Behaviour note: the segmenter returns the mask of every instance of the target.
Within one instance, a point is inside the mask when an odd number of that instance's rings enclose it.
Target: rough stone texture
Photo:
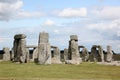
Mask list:
[[[14,51],[12,47],[10,57],[11,61],[14,61]]]
[[[44,32],[41,32],[39,35],[39,43],[49,43],[49,34]]]
[[[87,62],[89,58],[89,54],[87,48],[83,48],[82,53],[82,61],[86,62],[86,60]]]
[[[30,62],[29,54],[29,50],[30,49],[26,48],[26,62],[25,60],[26,64],[28,62]]]
[[[25,39],[26,37],[26,35],[22,34],[16,34],[14,37],[14,39]]]
[[[80,64],[81,62],[81,60],[78,48],[78,39],[77,35],[71,35],[70,38],[69,45],[68,56],[68,60],[66,60],[66,63],[71,64],[69,63],[74,64]]]
[[[107,47],[107,51],[106,60],[107,62],[111,62],[112,60],[113,54],[111,46],[108,45]]]
[[[65,48],[64,51],[64,60],[68,60],[68,49]]]
[[[73,40],[78,41],[78,39],[77,35],[71,35],[70,38],[70,40]]]
[[[102,47],[99,45],[93,45],[91,49],[91,55],[93,55],[93,58],[94,62],[104,62],[104,56]],[[98,47],[98,51],[97,49]]]
[[[26,36],[23,34],[18,34],[14,36],[14,44],[13,48],[14,52],[14,62],[17,62],[24,63],[26,59],[26,39],[25,41]]]
[[[30,54],[26,54],[30,57],[26,58],[30,60],[27,60],[31,62],[36,62],[37,60],[38,48],[38,46],[34,45],[28,45],[25,47],[29,50],[30,47],[30,52],[26,52]],[[32,48],[32,49],[31,50],[31,48]],[[37,50],[36,51],[36,49],[37,49]],[[32,50],[33,50],[33,51],[32,52]]]
[[[38,58],[38,46],[36,49],[35,48],[33,52],[32,59],[29,61],[33,62],[37,62]]]
[[[51,64],[51,49],[50,51],[51,47],[49,43],[49,39],[48,41],[49,37],[48,33],[42,32],[42,34],[41,32],[39,36],[38,49],[38,64]]]
[[[104,56],[102,46],[98,46],[99,50],[98,50],[101,60],[101,62],[104,62]]]
[[[61,64],[60,57],[60,51],[58,47],[56,47],[55,49],[54,47],[53,53],[54,57],[52,59],[51,63],[56,64]]]
[[[8,47],[4,47],[3,50],[4,54],[3,55],[3,61],[10,61],[10,51]]]

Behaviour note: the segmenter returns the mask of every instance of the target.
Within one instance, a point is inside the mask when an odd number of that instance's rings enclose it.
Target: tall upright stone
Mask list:
[[[78,39],[77,35],[72,35],[71,34],[69,43],[69,47],[68,54],[69,52],[68,57],[68,61],[67,59],[66,63],[71,64],[80,64],[81,62],[81,60],[78,47]]]
[[[68,49],[65,48],[64,51],[64,60],[68,60]]]
[[[49,49],[51,49],[49,41],[49,34],[44,32],[41,32],[39,35],[38,48],[38,64],[51,64],[51,50]]]
[[[96,45],[93,45],[91,49],[90,60],[91,61],[97,62],[98,55],[96,47]]]
[[[17,62],[24,63],[26,59],[26,39],[25,41],[26,35],[22,34],[16,34],[14,37],[14,44],[13,48],[14,54],[14,62]]]
[[[52,59],[52,63],[55,64],[61,64],[60,57],[60,51],[58,47],[55,47],[53,51],[53,55],[54,55]]]
[[[104,62],[104,56],[102,46],[98,45],[93,45],[91,49],[91,55],[93,55],[94,62]]]
[[[87,62],[89,58],[89,54],[87,48],[84,47],[82,51],[82,61],[86,62],[86,60]]]
[[[113,55],[113,54],[111,46],[108,45],[107,47],[107,51],[106,60],[107,62],[111,62],[113,58],[112,59]]]
[[[98,48],[99,48],[98,52],[99,52],[101,62],[104,62],[104,57],[102,45],[101,47],[99,44]]]
[[[4,47],[3,50],[4,54],[3,55],[3,61],[10,61],[10,51],[8,47]]]

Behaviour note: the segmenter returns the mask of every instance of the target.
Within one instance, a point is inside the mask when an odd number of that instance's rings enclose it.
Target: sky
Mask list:
[[[45,32],[49,33],[49,41],[51,45],[57,46],[61,49],[68,48],[70,37],[70,35],[78,35],[79,42],[78,40],[79,45],[83,45],[84,46],[90,50],[93,44],[94,45],[101,45],[105,51],[106,49],[107,44],[108,45],[112,46],[112,48],[116,53],[120,53],[120,0],[0,0],[0,48],[2,51],[3,47],[7,47],[11,48],[13,47],[14,35],[17,34],[24,34],[27,36],[26,41],[27,41],[27,45],[38,45],[38,41],[39,33],[44,31]]]

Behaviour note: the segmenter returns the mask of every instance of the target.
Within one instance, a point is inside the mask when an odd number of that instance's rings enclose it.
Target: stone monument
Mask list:
[[[82,61],[84,61],[85,62],[89,60],[89,54],[87,48],[84,47],[82,51]]]
[[[61,64],[60,57],[60,51],[58,47],[54,47],[53,54],[52,62],[50,63],[57,64]]]
[[[107,47],[107,51],[106,60],[108,62],[112,62],[113,53],[112,50],[111,46],[108,45]]]
[[[68,49],[66,47],[64,50],[64,60],[68,60]]]
[[[22,34],[16,34],[14,37],[14,43],[13,47],[14,59],[13,61],[16,62],[24,63],[26,59],[26,42],[25,37],[26,39],[26,35]]]
[[[91,49],[91,55],[93,55],[93,58],[94,62],[104,62],[104,56],[102,46],[98,45],[93,45]]]
[[[39,35],[38,48],[38,64],[51,64],[51,51],[50,48],[51,50],[50,46],[49,39],[49,34],[44,32],[41,32]]]
[[[3,50],[3,54],[4,52],[3,57],[3,61],[10,61],[10,51],[8,47],[4,47]]]
[[[72,35],[71,34],[69,43],[68,56],[68,60],[66,60],[66,64],[80,64],[82,61],[80,57],[78,46],[78,39],[77,35]]]

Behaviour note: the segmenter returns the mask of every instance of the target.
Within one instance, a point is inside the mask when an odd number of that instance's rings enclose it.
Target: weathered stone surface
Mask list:
[[[54,57],[53,57],[51,62],[54,64],[61,64],[60,57],[60,51],[58,47],[56,47],[55,49],[54,47],[53,53]]]
[[[102,46],[99,45],[98,48],[100,49],[98,51],[100,56],[101,62],[104,62],[104,56]]]
[[[29,54],[29,50],[30,49],[26,48],[26,62],[25,60],[26,64],[28,62],[30,62]]]
[[[49,43],[49,39],[48,41],[49,36],[48,33],[42,32],[42,34],[41,32],[39,36],[38,49],[38,64],[51,64],[51,49],[50,51],[51,47]]]
[[[89,58],[89,54],[87,48],[83,48],[82,53],[82,61],[86,62],[86,60],[87,62]]]
[[[8,47],[4,47],[3,50],[4,54],[3,55],[3,61],[10,61],[10,51]]]
[[[30,59],[30,62],[37,62],[38,60],[38,47],[33,50],[32,59]]]
[[[65,64],[72,64],[79,65],[82,61],[82,59],[81,58],[77,58],[74,60],[67,60],[66,59]]]
[[[40,43],[38,47],[38,64],[51,64],[51,57],[50,44],[46,43]]]
[[[108,45],[107,47],[107,51],[106,60],[107,62],[111,62],[112,60],[113,54],[111,46]]]
[[[19,34],[15,35],[14,40],[15,38],[14,43],[13,49],[14,51],[14,61],[17,62],[24,63],[26,59],[26,42],[25,37],[27,37],[23,34],[21,34],[17,35]]]
[[[39,35],[39,43],[49,43],[49,34],[44,32],[41,32]]]
[[[71,35],[70,38],[70,40],[73,40],[78,41],[78,39],[77,35]]]
[[[13,48],[11,49],[10,60],[13,61],[14,61],[14,49]]]
[[[71,42],[71,49],[72,59],[77,59],[75,58],[80,57],[79,54],[78,47],[78,43],[73,40]]]
[[[82,61],[80,57],[79,51],[78,48],[78,39],[77,35],[72,35],[71,34],[69,43],[68,56],[68,60],[66,60],[66,63],[70,64],[68,63],[75,64],[80,64]]]
[[[98,45],[93,45],[91,49],[91,53],[93,56],[94,61],[97,62],[104,62],[104,56],[102,46]],[[97,49],[98,47],[98,51]]]
[[[26,35],[22,34],[16,34],[14,37],[14,39],[25,39],[26,37]]]
[[[64,60],[68,60],[68,49],[65,48],[64,51]]]

